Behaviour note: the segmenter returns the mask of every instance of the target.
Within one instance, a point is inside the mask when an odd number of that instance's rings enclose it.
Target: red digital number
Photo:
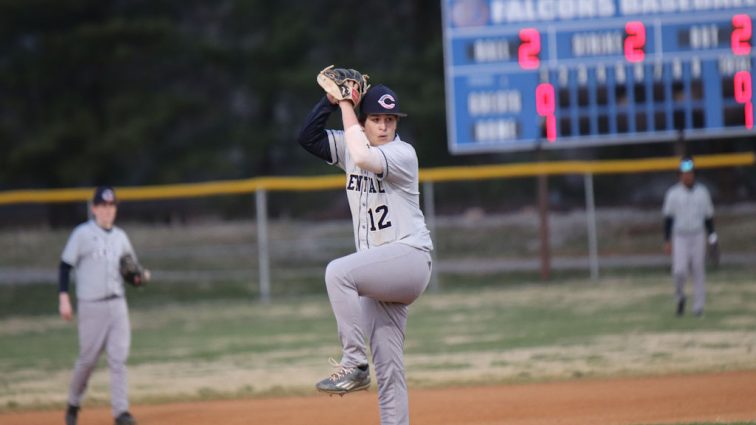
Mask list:
[[[750,15],[740,14],[733,16],[732,20],[733,30],[731,36],[731,46],[732,50],[735,55],[745,55],[749,54],[751,49],[752,27],[752,21]]]
[[[734,79],[734,90],[735,100],[739,103],[745,103],[752,100],[752,81],[750,72],[746,71],[740,71],[735,74]]]
[[[631,21],[626,24],[625,29],[627,36],[624,42],[624,50],[626,59],[630,62],[642,62],[645,57],[646,33],[645,25],[639,21]]]
[[[752,79],[750,71],[740,71],[735,74],[734,79],[734,97],[737,102],[744,105],[745,112],[745,126],[749,129],[753,128],[754,120],[753,114],[752,91]]]
[[[555,91],[553,85],[549,83],[542,83],[536,87],[536,108],[538,115],[545,118],[546,126],[546,132],[547,140],[552,144],[556,139],[556,121],[555,114],[556,106]]]
[[[535,69],[539,67],[540,63],[539,57],[541,49],[541,43],[539,31],[533,28],[525,28],[520,31],[519,35],[521,42],[518,51],[518,62],[522,69]]]

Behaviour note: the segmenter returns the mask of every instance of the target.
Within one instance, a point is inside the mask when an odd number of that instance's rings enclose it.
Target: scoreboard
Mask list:
[[[449,150],[454,154],[564,148],[631,143],[672,141],[680,137],[716,139],[726,137],[754,135],[753,79],[752,70],[754,64],[753,33],[756,16],[756,0],[442,0]]]

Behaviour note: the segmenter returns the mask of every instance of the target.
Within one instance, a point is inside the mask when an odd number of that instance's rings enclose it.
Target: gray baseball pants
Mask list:
[[[678,302],[685,299],[685,285],[689,275],[692,277],[693,289],[693,312],[703,312],[706,299],[705,276],[705,267],[706,237],[704,232],[692,234],[674,234],[673,239],[672,253],[673,259],[672,270],[675,287],[675,295]]]
[[[409,425],[408,394],[404,371],[403,354],[405,330],[409,305],[423,293],[429,282],[431,271],[431,258],[429,253],[403,244],[394,242],[333,260],[326,269],[326,283],[328,294],[334,313],[343,350],[340,364],[344,367],[353,367],[368,363],[365,340],[369,338],[378,386],[378,395],[382,425]]]
[[[90,377],[103,350],[106,352],[108,366],[110,373],[111,404],[114,417],[128,409],[126,361],[128,357],[130,346],[130,325],[127,304],[124,297],[98,301],[78,301],[78,326],[80,353],[75,365],[72,379],[70,384],[68,401],[70,405],[80,406]]]

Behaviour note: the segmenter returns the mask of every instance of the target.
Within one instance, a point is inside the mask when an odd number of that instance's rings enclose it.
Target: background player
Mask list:
[[[73,314],[68,292],[70,269],[75,268],[78,312],[78,329],[80,352],[73,373],[68,396],[68,408],[65,415],[66,425],[75,425],[82,400],[90,377],[103,350],[107,352],[107,361],[110,373],[111,403],[116,425],[134,425],[136,421],[128,410],[126,362],[130,346],[130,325],[123,283],[119,270],[119,259],[126,254],[130,254],[136,258],[131,244],[125,232],[114,225],[117,209],[115,191],[109,187],[98,187],[94,193],[91,210],[94,218],[76,227],[70,236],[61,256],[59,279],[59,313],[64,320],[72,320]]]
[[[717,244],[717,236],[714,230],[712,201],[708,191],[703,185],[695,182],[693,158],[684,156],[679,165],[679,182],[670,188],[666,193],[663,206],[665,247],[665,252],[672,255],[672,269],[677,305],[676,312],[678,316],[684,313],[686,303],[685,286],[689,272],[692,276],[694,301],[693,314],[700,317],[703,313],[706,298],[705,275],[706,242],[712,245]]]
[[[409,305],[426,289],[430,278],[432,242],[419,206],[418,160],[414,148],[399,138],[396,132],[399,117],[403,117],[396,94],[383,84],[369,89],[362,100],[359,120],[350,100],[342,100],[337,103],[330,94],[319,101],[307,118],[299,136],[299,143],[309,152],[346,172],[346,191],[353,221],[356,253],[334,260],[328,265],[325,278],[329,297],[336,320],[343,351],[335,373],[316,384],[318,390],[333,394],[342,394],[368,388],[370,381],[366,344],[369,338],[377,378],[381,425],[409,424],[408,396],[404,372],[403,355],[404,335]],[[344,131],[324,129],[327,119],[336,109],[340,109]]]

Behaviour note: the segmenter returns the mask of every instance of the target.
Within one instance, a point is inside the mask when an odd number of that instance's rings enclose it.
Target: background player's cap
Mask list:
[[[369,88],[361,103],[361,113],[364,117],[369,114],[385,114],[394,115],[406,118],[407,114],[401,112],[397,96],[394,91],[384,85],[380,84]]]
[[[117,201],[114,189],[108,186],[100,186],[96,188],[94,193],[92,202],[96,205],[100,204],[111,203],[115,204]]]
[[[681,159],[679,167],[679,171],[684,173],[685,172],[690,172],[694,170],[694,163],[692,158],[690,157],[685,157]]]

